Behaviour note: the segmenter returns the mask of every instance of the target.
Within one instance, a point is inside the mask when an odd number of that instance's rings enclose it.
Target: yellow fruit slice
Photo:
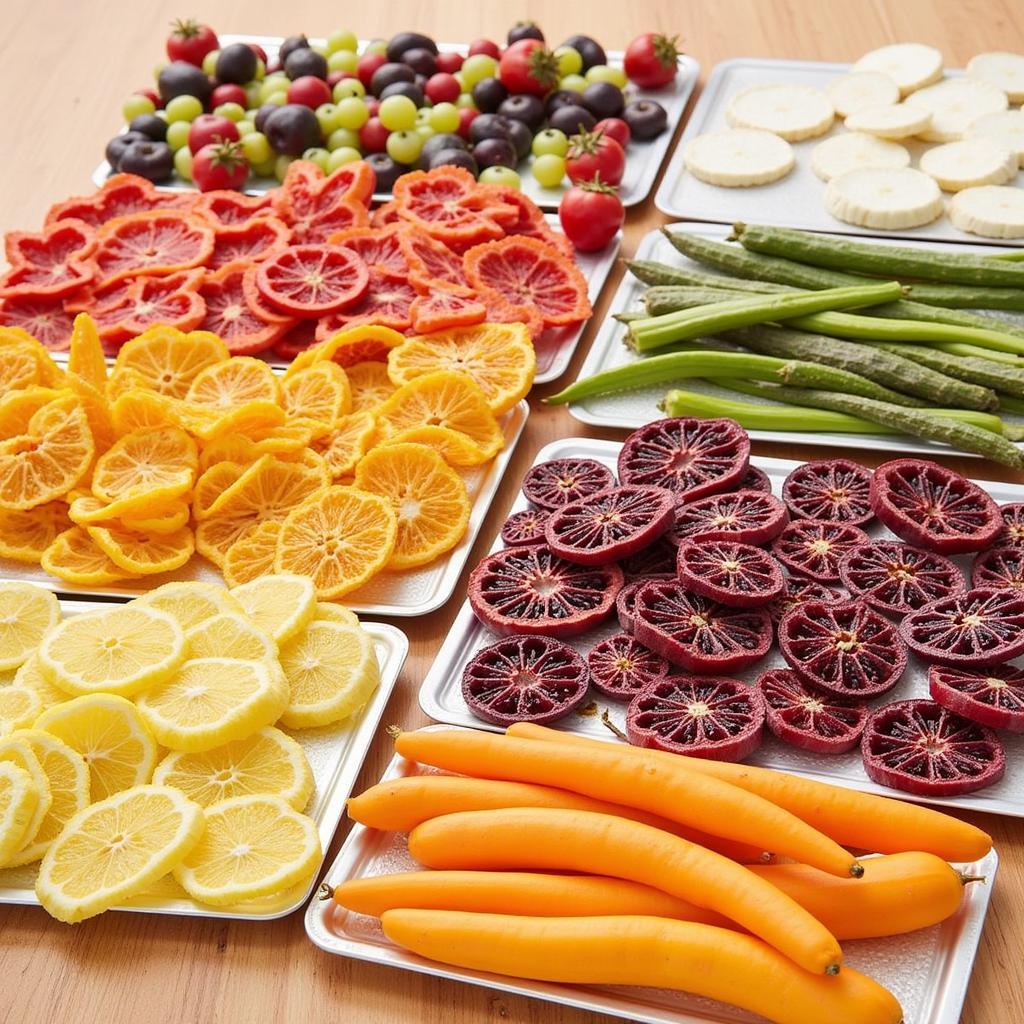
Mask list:
[[[25,830],[22,846],[33,842],[52,804],[52,795],[49,780],[32,747],[24,740],[13,734],[0,741],[0,762],[9,762],[23,769],[29,776],[36,791],[37,801],[33,814]]]
[[[38,383],[48,387],[58,387],[62,384],[63,372],[54,362],[46,348],[29,333],[18,327],[0,327],[0,352],[19,350],[29,352],[35,361],[38,373]],[[2,381],[2,370],[0,370],[0,381]]]
[[[86,531],[97,547],[105,553],[115,565],[127,572],[138,575],[151,575],[171,571],[187,564],[194,551],[194,534],[188,526],[183,526],[173,533],[144,533],[128,529],[121,525],[98,526],[86,526]]]
[[[82,527],[74,526],[59,535],[44,552],[40,560],[41,567],[52,575],[79,586],[100,586],[134,578],[111,561],[105,553],[98,548]]]
[[[322,361],[294,374],[281,384],[281,400],[288,417],[293,420],[310,420],[330,426],[351,410],[351,392],[345,371],[333,362]]]
[[[203,417],[190,424],[188,429],[204,442],[218,440],[236,433],[251,435],[282,427],[286,422],[287,417],[281,406],[272,401],[262,399],[250,401],[242,405],[225,411],[219,415]]]
[[[351,473],[359,461],[373,445],[375,434],[375,419],[372,413],[364,411],[349,414],[340,418],[329,431],[312,441],[312,448],[323,456],[333,479],[337,481]]]
[[[229,591],[256,627],[280,644],[300,631],[313,618],[316,608],[316,596],[313,583],[307,576],[281,572],[275,575],[268,575],[233,588]]]
[[[0,686],[0,738],[18,729],[25,728],[32,724],[43,709],[42,696],[34,689],[12,681]]]
[[[222,461],[214,464],[204,471],[196,482],[192,503],[192,511],[197,522],[211,517],[230,500],[233,487],[238,484],[248,468],[248,463]]]
[[[315,872],[323,856],[315,822],[293,809],[281,797],[261,796],[236,796],[205,809],[206,828],[201,840],[174,870],[175,876],[192,897],[208,905],[224,906],[272,894],[306,879]]]
[[[185,527],[190,518],[190,509],[185,501],[176,499],[159,509],[153,509],[151,513],[138,515],[127,514],[120,516],[120,523],[126,529],[139,533],[147,533],[161,535],[173,534]]]
[[[234,356],[225,361],[208,367],[198,374],[192,382],[185,397],[187,402],[219,411],[234,409],[247,403],[260,400],[278,403],[280,399],[280,389],[276,378],[267,362],[253,357]]]
[[[0,581],[0,672],[16,669],[37,649],[45,634],[60,622],[61,612],[56,596],[50,591],[29,583],[10,581]]]
[[[404,341],[404,335],[393,329],[379,325],[363,324],[337,332],[325,341],[302,352],[294,359],[285,374],[285,379],[320,361],[330,360],[347,370],[349,366],[363,361],[374,360],[385,361],[389,351]]]
[[[232,544],[225,554],[222,570],[225,582],[230,587],[235,587],[272,573],[279,533],[282,525],[280,521],[263,522],[246,535]]]
[[[26,832],[33,818],[38,798],[37,791],[31,778],[25,770],[10,762],[0,762],[0,865],[4,864],[24,845]]]
[[[277,645],[266,633],[261,630],[243,613],[227,612],[205,620],[188,631],[186,638],[189,659],[221,657],[255,661],[277,662]]]
[[[320,601],[317,605],[314,621],[333,621],[352,626],[359,626],[359,620],[356,614],[346,607],[332,602]]]
[[[32,386],[25,389],[10,391],[0,396],[0,437],[8,438],[27,433],[32,416],[42,407],[63,396],[62,392],[56,389],[40,386]]]
[[[69,370],[65,376],[67,386],[81,404],[85,412],[94,443],[97,456],[107,450],[118,437],[113,425],[104,391],[88,380]]]
[[[203,810],[179,791],[165,786],[141,785],[98,802],[74,815],[43,857],[35,890],[45,910],[58,920],[73,923],[90,918],[147,889],[176,866],[195,847],[204,830]]]
[[[62,500],[56,500],[26,511],[0,509],[0,556],[29,564],[38,564],[44,552],[59,534],[71,526],[67,504]]]
[[[112,402],[110,409],[111,420],[116,434],[121,436],[140,429],[177,426],[184,426],[190,419],[181,401],[147,390],[136,387],[127,388],[118,394],[114,393],[119,382],[112,377],[107,386],[108,401]]]
[[[97,497],[107,502],[121,501],[119,515],[131,510],[135,514],[161,507],[190,490],[194,481],[198,456],[195,443],[182,429],[175,427],[160,427],[134,431],[122,438],[97,460],[92,479],[92,490]]]
[[[160,610],[140,604],[133,603],[75,615],[67,619],[48,633],[39,648],[40,667],[54,684],[74,695],[102,692],[123,695],[132,695],[166,680],[184,660],[185,643],[183,630],[174,618]]]
[[[345,372],[348,378],[351,392],[351,412],[372,411],[394,393],[398,389],[389,377],[387,363],[375,361],[365,361],[346,368]]]
[[[278,729],[267,726],[248,737],[199,753],[172,752],[156,766],[153,782],[175,787],[205,808],[225,799],[250,795],[272,795],[284,800],[298,812],[304,809],[313,791],[314,782],[309,763],[301,746],[293,739]]]
[[[136,702],[140,713],[159,742],[170,749],[191,752],[204,751],[247,736],[278,719],[287,702],[287,694],[279,676],[264,662],[216,657],[189,660],[165,683],[152,687],[138,697]]]
[[[114,374],[127,369],[133,370],[150,388],[160,394],[176,398],[184,398],[193,380],[206,368],[229,358],[228,349],[218,337],[208,332],[196,331],[187,334],[167,326],[155,326],[122,345],[115,361]]]
[[[409,427],[379,441],[381,445],[412,443],[426,445],[434,449],[450,466],[469,467],[477,466],[489,461],[492,456],[471,438],[461,432],[444,426],[429,425],[418,427]]]
[[[311,622],[304,631],[280,647],[280,662],[289,686],[290,696],[288,705],[281,718],[283,724],[292,728],[306,728],[324,725],[343,720],[361,709],[379,686],[379,669],[371,636],[360,627],[324,620]]]
[[[242,609],[224,588],[215,584],[188,581],[167,583],[138,598],[133,604],[155,608],[171,616],[186,633],[212,618],[227,613],[239,613]]]
[[[31,340],[26,341],[12,337],[6,332],[0,336],[0,387],[5,392],[29,388],[42,383],[37,356]]]
[[[68,699],[68,694],[50,682],[43,672],[40,666],[38,652],[34,652],[26,662],[18,669],[13,678],[13,685],[17,687],[35,691],[40,698],[41,706],[32,720],[43,710]]]
[[[97,387],[104,387],[107,377],[107,368],[102,346],[95,322],[88,314],[83,313],[75,316],[70,342],[67,368],[70,373],[76,374]]]
[[[114,793],[148,782],[157,759],[157,745],[134,704],[122,697],[111,694],[94,694],[78,697],[44,711],[35,722],[34,728],[50,733],[79,753],[89,767],[91,800],[100,800]]]

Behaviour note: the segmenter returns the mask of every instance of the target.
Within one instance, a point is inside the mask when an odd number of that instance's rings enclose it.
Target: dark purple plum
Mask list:
[[[278,153],[293,156],[300,156],[306,149],[320,145],[322,132],[318,121],[312,109],[301,104],[285,104],[275,108],[264,120],[264,133],[273,149]]]
[[[567,38],[561,45],[570,47],[576,50],[582,58],[584,71],[595,65],[607,65],[607,56],[600,44],[588,36],[577,34]]]
[[[481,169],[493,166],[500,166],[515,168],[518,163],[518,156],[513,143],[506,138],[492,138],[483,139],[473,147],[472,154]]]
[[[105,159],[115,171],[119,170],[120,161],[126,149],[134,143],[152,141],[149,136],[140,131],[130,129],[113,137],[108,143],[105,149]]]
[[[495,113],[508,96],[508,90],[497,78],[489,77],[481,80],[472,87],[472,97],[479,110],[483,113]]]
[[[424,142],[421,152],[421,156],[426,162],[436,153],[446,149],[460,149],[468,151],[466,141],[459,135],[452,133],[440,133],[430,137]]]
[[[132,142],[123,151],[118,166],[118,171],[137,175],[154,182],[165,181],[172,176],[174,169],[173,152],[166,142],[148,139]]]
[[[374,153],[365,155],[364,160],[374,170],[376,177],[375,190],[379,192],[391,192],[398,178],[405,172],[405,168],[397,163],[385,153]]]
[[[436,56],[434,52],[423,47],[415,47],[406,51],[402,54],[401,61],[411,67],[417,73],[428,77],[436,72]]]
[[[509,119],[509,138],[513,145],[520,160],[524,159],[530,152],[533,138],[533,133],[529,127],[521,121]]]
[[[414,82],[393,82],[382,90],[378,98],[383,100],[391,96],[398,95],[407,96],[418,108],[424,105],[424,95],[421,87]]]
[[[393,36],[387,43],[387,57],[389,61],[396,62],[400,61],[405,53],[414,49],[425,49],[435,56],[438,52],[437,44],[429,37],[420,33],[412,32],[400,32]]]
[[[568,136],[578,134],[581,126],[588,131],[592,129],[598,121],[593,114],[582,106],[566,106],[560,108],[550,115],[548,122],[550,127],[563,131]]]
[[[289,55],[284,64],[284,70],[287,77],[293,81],[302,77],[311,76],[326,80],[328,73],[328,65],[324,56],[309,48],[301,48],[293,51]]]
[[[160,70],[158,78],[158,90],[161,98],[165,103],[179,95],[192,95],[199,99],[205,106],[208,102],[213,86],[209,77],[199,68],[185,61],[172,61]]]
[[[442,166],[454,166],[463,168],[475,176],[479,173],[479,167],[472,154],[466,150],[452,147],[435,151],[430,157],[428,167],[432,170]]]
[[[278,53],[278,62],[282,67],[288,56],[295,50],[309,48],[309,40],[304,34],[300,34],[287,37],[280,46]]]
[[[543,101],[538,97],[528,94],[518,94],[509,97],[503,101],[498,109],[498,113],[508,118],[525,124],[532,132],[536,132],[544,122],[546,113]]]
[[[470,142],[474,144],[488,138],[508,139],[510,133],[509,120],[497,114],[481,114],[474,119],[470,125],[469,136]]]
[[[243,43],[232,43],[222,48],[218,54],[215,67],[215,77],[220,83],[243,84],[253,81],[257,70],[257,57],[253,50],[247,45]]]
[[[583,105],[599,119],[614,117],[619,117],[624,107],[624,98],[621,90],[611,82],[598,81],[588,85],[581,95]]]
[[[518,21],[509,30],[507,36],[507,46],[524,39],[532,38],[544,42],[545,38],[541,29],[533,21]]]
[[[398,62],[392,62],[381,65],[373,74],[370,85],[370,91],[378,98],[386,87],[398,82],[415,83],[416,72],[408,65]]]
[[[570,106],[580,106],[580,93],[570,90],[563,89],[554,91],[547,96],[545,100],[545,108],[548,116],[561,107]]]
[[[254,126],[258,132],[264,132],[264,127],[267,117],[276,110],[280,109],[281,104],[265,103],[257,109],[254,119]]]
[[[153,141],[166,141],[167,123],[165,119],[154,114],[142,114],[133,118],[129,125],[129,132],[140,132]]]
[[[641,99],[627,103],[622,112],[622,118],[629,125],[633,139],[646,140],[654,138],[667,128],[667,112],[657,101]]]

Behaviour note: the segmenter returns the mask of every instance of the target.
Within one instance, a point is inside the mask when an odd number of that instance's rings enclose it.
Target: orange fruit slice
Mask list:
[[[122,438],[98,459],[93,473],[92,486],[94,494],[105,502],[119,501],[121,512],[129,511],[136,514],[161,507],[190,490],[194,482],[198,456],[195,442],[179,427],[158,427],[136,430]]]
[[[42,383],[38,360],[34,347],[35,341],[12,337],[14,328],[0,328],[0,385],[5,393],[17,389],[28,388]],[[31,339],[26,333],[25,339]]]
[[[339,419],[330,432],[317,438],[311,442],[314,449],[324,457],[333,479],[337,481],[351,473],[359,461],[372,447],[375,434],[375,418],[372,413],[364,412],[351,413]]]
[[[129,530],[122,526],[109,525],[105,526],[86,526],[86,531],[93,542],[117,567],[132,575],[148,575],[171,571],[185,565],[191,557],[194,550],[194,537],[191,529],[185,526],[172,533],[142,533]]]
[[[184,398],[193,380],[205,368],[229,358],[227,347],[216,335],[200,331],[185,333],[171,327],[153,327],[123,345],[118,352],[113,373],[126,369],[135,370],[152,390],[174,398]]]
[[[34,385],[20,390],[12,390],[0,396],[0,438],[8,438],[27,433],[32,416],[42,407],[63,396],[61,391],[52,388]]]
[[[109,407],[112,424],[117,435],[121,436],[140,429],[179,426],[186,420],[179,401],[149,390],[133,388],[117,396]]]
[[[397,535],[397,519],[389,502],[378,495],[346,487],[335,486],[325,489],[291,511],[284,520],[278,537],[274,566],[275,572],[289,572],[307,576],[313,580],[318,598],[328,600],[342,596],[356,589],[384,568],[391,558]]]
[[[379,445],[386,446],[393,444],[412,443],[426,445],[434,449],[449,465],[461,467],[471,467],[481,465],[493,457],[471,438],[459,431],[443,426],[429,426],[407,428],[379,441]]]
[[[68,506],[64,501],[56,500],[25,511],[0,509],[0,557],[8,558],[21,562],[38,564],[44,551],[53,543],[57,536],[72,525],[68,515]]]
[[[188,422],[188,429],[199,438],[208,442],[236,434],[243,435],[265,432],[285,425],[287,418],[283,408],[275,402],[264,399],[247,401],[239,406],[226,410],[221,415],[210,415],[211,410],[201,406],[193,406],[189,408],[204,415],[196,417],[191,417]]]
[[[46,348],[29,332],[19,327],[11,325],[0,325],[0,383],[5,386],[16,386],[13,381],[8,385],[6,375],[5,362],[8,352],[23,352],[31,355],[36,363],[38,374],[36,383],[51,387],[58,386],[63,376],[62,371],[53,360]],[[21,360],[19,356],[12,365],[16,365]]]
[[[397,518],[396,543],[387,568],[398,570],[409,569],[428,564],[457,545],[466,533],[471,506],[466,486],[461,476],[446,464],[434,449],[420,444],[404,443],[372,449],[358,464],[355,475],[355,488],[381,495],[388,500]]]
[[[294,420],[310,420],[331,426],[351,410],[351,392],[345,371],[335,363],[325,360],[299,371],[281,383],[281,398],[286,414]]]
[[[208,518],[227,502],[230,496],[232,487],[236,485],[248,469],[248,463],[221,461],[210,466],[196,481],[192,499],[192,511],[197,522]]]
[[[71,583],[82,586],[102,586],[132,578],[131,574],[126,572],[112,562],[104,552],[100,550],[82,527],[73,526],[56,537],[41,557],[41,567],[52,575]]]
[[[387,363],[376,361],[364,361],[345,368],[351,391],[351,412],[372,411],[395,392],[397,388],[388,375]]]
[[[345,369],[363,361],[386,361],[389,352],[405,340],[404,335],[388,327],[370,324],[364,324],[336,332],[329,338],[299,354],[285,373],[285,379],[318,361],[330,360]]]
[[[110,414],[108,402],[103,392],[92,382],[69,369],[66,374],[66,381],[69,388],[77,397],[85,412],[93,439],[96,455],[102,454],[116,441],[117,437]]]
[[[213,252],[215,232],[208,222],[180,211],[168,210],[153,210],[116,218],[104,224],[98,233],[96,248],[92,257],[97,269],[97,280],[104,284],[140,274],[168,274],[204,265]]]
[[[278,538],[282,525],[281,521],[269,521],[260,524],[247,535],[234,543],[226,552],[222,569],[225,582],[231,588],[273,573],[273,568]]]
[[[279,385],[268,363],[254,357],[235,356],[204,368],[193,380],[185,396],[186,401],[203,407],[220,411],[234,409],[249,402],[262,401],[277,403],[280,397]]]
[[[97,387],[103,387],[107,377],[107,368],[100,339],[95,322],[88,314],[83,313],[76,316],[71,336],[68,360],[68,370],[79,375]]]
[[[190,509],[187,503],[179,500],[175,500],[158,510],[153,510],[153,514],[140,516],[124,515],[120,518],[121,524],[127,529],[135,532],[161,535],[174,534],[188,523],[191,515]]]

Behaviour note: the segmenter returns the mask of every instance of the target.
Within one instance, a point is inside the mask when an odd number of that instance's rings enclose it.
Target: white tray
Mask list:
[[[460,470],[467,486],[472,506],[467,531],[459,544],[446,555],[422,568],[397,572],[383,572],[340,601],[360,615],[407,616],[424,615],[442,606],[452,595],[528,417],[529,409],[526,401],[521,401],[500,419],[506,445],[494,460],[484,465]],[[40,567],[0,558],[0,578],[17,579],[39,584],[63,596],[127,599],[137,597],[164,583],[191,580],[224,584],[220,570],[197,554],[179,570],[102,587],[79,587],[51,576]]]
[[[627,102],[637,99],[654,99],[666,109],[668,122],[666,130],[652,140],[631,142],[628,148],[626,169],[618,192],[625,207],[634,206],[648,197],[673,140],[687,103],[699,77],[699,64],[691,56],[679,56],[679,69],[672,85],[666,89],[644,90],[630,84],[625,92]],[[557,210],[561,197],[568,187],[545,188],[539,185],[531,172],[533,158],[531,154],[519,166],[522,191],[544,209]],[[222,45],[239,42],[256,43],[265,49],[270,59],[276,58],[282,38],[274,36],[228,34],[219,36]],[[271,178],[250,180],[245,190],[249,194],[261,194],[279,183]],[[100,187],[112,172],[108,162],[104,159],[93,172],[92,182]],[[175,175],[170,182],[157,186],[160,190],[178,191],[191,190],[193,186]],[[623,51],[606,51],[610,66],[622,67]],[[462,51],[467,44],[438,43],[441,52]],[[378,192],[373,197],[378,203],[391,199],[391,192]],[[314,38],[310,42],[322,45],[326,40]]]
[[[958,797],[925,799],[874,784],[865,774],[859,750],[839,756],[813,755],[777,740],[768,733],[762,745],[747,762],[862,791],[918,802],[1024,818],[1024,734],[999,733],[1006,750],[1007,771],[1002,781],[983,790]],[[448,724],[497,731],[504,730],[474,717],[462,697],[461,686],[464,667],[478,649],[498,639],[477,620],[467,601],[463,604],[421,688],[419,698],[422,710],[431,718]],[[601,720],[601,711],[607,709],[613,722],[623,730],[627,705],[592,692],[592,703],[554,725],[567,731],[618,742]],[[535,464],[551,459],[585,457],[596,459],[615,472],[619,443],[582,438],[569,438],[550,443],[538,453]],[[902,679],[892,691],[872,702],[874,707],[896,700],[929,696],[926,669],[912,653]],[[800,462],[753,457],[751,463],[768,473],[775,495],[780,497],[783,480]],[[1024,486],[992,481],[976,481],[999,503],[1024,500]],[[595,644],[621,629],[614,614],[604,625],[570,642],[584,654]],[[752,669],[732,675],[751,682],[767,669],[787,666],[776,647]],[[878,539],[896,539],[876,521],[865,530]],[[964,572],[969,572],[970,556],[953,558]],[[529,507],[525,498],[520,494],[510,512]],[[501,548],[500,536],[492,550]]]
[[[380,668],[380,685],[366,706],[353,721],[309,730],[284,730],[301,744],[314,775],[315,788],[306,812],[317,824],[322,849],[325,857],[367,752],[406,658],[409,645],[406,635],[393,625],[363,621],[363,626],[372,637]],[[136,912],[244,920],[271,920],[291,914],[305,903],[314,888],[320,865],[308,881],[276,895],[224,908],[209,907],[192,900],[169,875],[161,880],[149,894],[136,897],[113,909]],[[34,887],[38,864],[0,870],[0,904],[40,906]],[[62,611],[66,615],[103,608],[101,603],[78,600],[61,600]]]
[[[728,128],[724,113],[732,96],[746,87],[771,84],[795,84],[823,89],[837,77],[851,70],[849,64],[751,58],[738,58],[715,65],[694,108],[654,200],[658,208],[671,217],[731,223],[740,221],[857,235],[885,235],[895,237],[989,244],[993,241],[957,230],[945,215],[926,226],[889,232],[842,223],[825,211],[824,203],[825,184],[810,169],[810,152],[821,139],[845,132],[840,118],[825,136],[792,144],[797,166],[778,182],[750,188],[726,188],[700,182],[684,168],[683,152],[686,142],[700,133]],[[900,140],[911,151],[913,167],[928,144]],[[1019,174],[1010,184],[1024,185],[1024,174]],[[961,71],[946,71],[947,76],[957,76]]]
[[[330,953],[427,974],[649,1024],[754,1024],[763,1020],[725,1004],[687,994],[651,988],[580,986],[523,980],[440,964],[395,947],[382,933],[377,919],[345,911],[333,903],[314,898],[306,909],[306,932],[314,944]],[[903,936],[843,943],[846,962],[890,989],[903,1005],[906,1024],[958,1024],[998,865],[998,857],[994,849],[981,861],[969,866],[970,873],[984,875],[988,882],[969,885],[959,911],[941,924]],[[332,887],[351,879],[418,869],[406,848],[406,835],[378,831],[355,824],[324,880]],[[382,782],[427,770],[396,756],[383,776]]]
[[[701,392],[710,392],[747,402],[764,401],[758,398],[717,389],[696,379],[681,379],[675,383],[669,382],[569,403],[568,409],[575,418],[589,425],[633,429],[662,416],[656,404],[674,387]],[[751,430],[750,435],[753,440],[868,449],[887,452],[917,452],[932,455],[953,453],[947,445],[906,436],[767,430]],[[624,344],[625,326],[608,315],[595,336],[577,378],[582,380],[599,372],[642,360]],[[675,249],[658,229],[643,238],[636,252],[635,260],[648,260],[715,273],[713,269],[693,262]],[[627,269],[610,304],[610,313],[641,309],[641,295],[647,288]],[[669,226],[670,230],[688,233],[717,241],[725,241],[731,228],[711,223],[676,223]],[[994,318],[1004,318],[1024,326],[1024,316],[987,311]],[[935,249],[962,250],[967,247],[961,243],[933,243]],[[1002,417],[1012,422],[1021,422],[1019,417],[1004,412]],[[897,244],[889,239],[878,239],[879,244]]]

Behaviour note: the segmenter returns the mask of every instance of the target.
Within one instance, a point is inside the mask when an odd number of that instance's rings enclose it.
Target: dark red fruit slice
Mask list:
[[[427,294],[420,294],[413,302],[410,309],[412,328],[417,334],[429,333],[462,326],[471,326],[485,321],[487,317],[487,307],[475,298],[465,297],[443,290],[434,290]]]
[[[230,190],[214,190],[199,195],[196,199],[195,208],[216,223],[224,226],[245,224],[258,215],[271,213],[273,208],[272,204],[274,193],[269,191],[257,196],[249,196]]]
[[[95,230],[82,221],[64,220],[49,227],[40,233],[10,232],[4,237],[5,251],[11,267],[0,279],[0,298],[22,295],[36,297],[65,297],[86,285],[93,279],[96,268],[87,260],[95,244]]]
[[[290,228],[276,217],[262,216],[238,225],[216,227],[213,251],[207,262],[209,270],[218,270],[228,266],[248,266],[255,262],[261,262],[288,248],[291,232]]]
[[[371,271],[375,271],[382,276],[405,280],[409,274],[409,264],[400,246],[399,235],[401,229],[397,225],[385,228],[358,227],[346,229],[331,236],[330,243],[343,246],[357,253]]]
[[[805,682],[835,695],[871,698],[887,692],[898,682],[907,665],[907,653],[896,627],[877,612],[857,600],[830,605],[820,601],[808,601],[789,612],[779,624],[779,645],[786,662]]]
[[[1024,502],[1020,503],[1011,503],[1000,506],[999,510],[1003,521],[1003,528],[993,543],[996,546],[1017,546],[1024,547]]]
[[[462,694],[471,712],[482,720],[501,725],[523,722],[546,724],[564,717],[574,710],[585,698],[588,686],[587,662],[571,647],[550,637],[514,634],[478,651],[466,665],[463,673]]]
[[[780,500],[761,491],[745,489],[734,492],[709,496],[680,504],[676,510],[676,522],[668,537],[678,543],[685,539],[730,540],[754,545],[767,543],[779,535],[789,521],[788,511]]]
[[[370,324],[387,327],[397,331],[406,331],[411,325],[411,307],[417,296],[415,289],[406,282],[383,276],[374,271],[369,273],[369,284],[361,298],[341,311],[322,318],[319,323],[317,335],[318,340],[324,340],[340,330],[362,324]]]
[[[777,625],[789,611],[809,601],[818,601],[828,604],[840,603],[848,599],[847,595],[816,581],[796,576],[791,576],[786,579],[783,593],[768,605],[768,610],[773,622]]]
[[[554,231],[548,223],[542,210],[527,196],[517,188],[500,185],[478,185],[478,190],[481,194],[494,197],[496,202],[513,206],[518,211],[516,221],[505,224],[506,235],[522,235],[535,238],[559,251],[565,257],[575,261],[575,252],[572,244],[565,235]]]
[[[912,651],[929,662],[954,666],[983,667],[1004,663],[1024,653],[1024,595],[1010,589],[972,588],[966,592],[937,600],[906,616],[900,626],[900,633]]]
[[[1007,588],[1020,591],[1024,589],[1024,548],[1010,546],[991,548],[977,555],[972,563],[971,582],[973,587]]]
[[[978,551],[994,543],[1004,525],[998,506],[982,489],[959,474],[933,462],[913,459],[889,461],[876,469],[872,478],[870,494],[871,506],[877,516],[893,533],[910,543],[944,554]]]
[[[650,581],[638,591],[634,607],[634,634],[638,640],[672,663],[690,672],[707,673],[738,671],[753,665],[767,654],[772,640],[771,622],[767,612],[760,609],[740,609],[729,608],[690,591],[678,580]]]
[[[416,286],[424,288],[440,287],[468,297],[474,294],[465,279],[461,257],[441,242],[422,232],[416,230],[411,226],[400,222],[398,231],[399,244],[410,269],[409,281]]]
[[[566,458],[553,460],[537,464],[527,471],[522,482],[522,492],[533,505],[546,510],[555,510],[576,501],[614,486],[616,482],[611,470],[595,460]]]
[[[110,220],[167,205],[167,196],[157,192],[152,183],[138,176],[127,174],[116,174],[107,179],[99,191],[87,197],[73,197],[51,207],[46,216],[46,225],[67,219],[81,220],[93,227],[99,227]]]
[[[652,422],[632,433],[625,441],[618,457],[618,472],[621,483],[666,487],[674,491],[682,501],[692,501],[705,495],[725,491],[739,482],[746,474],[749,466],[750,444],[747,434],[735,421],[724,419],[705,420],[690,418],[669,418]]]
[[[770,478],[764,471],[752,465],[749,466],[746,474],[738,483],[737,490],[751,490],[769,494],[772,494],[772,484]]]
[[[687,540],[679,547],[677,567],[679,579],[692,591],[731,607],[749,608],[765,605],[780,595],[785,587],[785,580],[779,564],[765,551],[755,546],[728,541]]]
[[[839,564],[841,557],[855,547],[870,543],[869,537],[857,527],[836,523],[821,522],[812,520],[798,520],[788,524],[772,544],[772,550],[776,557],[791,570],[821,581],[840,581]]]
[[[135,279],[122,304],[116,307],[110,307],[96,317],[100,336],[105,341],[117,344],[142,333],[150,327],[158,325],[169,326],[185,332],[200,327],[205,313],[205,303],[198,290],[205,271],[197,269],[162,276],[144,275]]]
[[[293,244],[317,245],[328,244],[331,238],[339,232],[349,229],[369,226],[369,216],[366,209],[361,203],[348,200],[340,200],[328,208],[320,211],[307,218],[299,218],[288,221],[291,227]]]
[[[299,320],[286,328],[286,333],[274,344],[273,349],[275,356],[285,362],[289,362],[317,343],[316,333],[318,328],[318,322],[314,320]]]
[[[96,265],[96,280],[101,284],[108,284],[121,278],[147,274],[162,275],[204,266],[214,247],[214,229],[206,219],[178,211],[154,210],[115,219],[104,225],[97,235],[97,244],[92,257]]]
[[[255,274],[256,287],[268,302],[284,312],[301,317],[314,317],[333,312],[358,301],[369,287],[369,272],[360,257],[348,249],[324,245],[292,246],[261,264]]]
[[[667,534],[636,554],[622,560],[619,564],[628,580],[646,579],[659,576],[675,576],[677,552],[675,545],[669,542]]]
[[[609,697],[620,700],[631,700],[636,694],[650,685],[667,678],[672,670],[669,663],[625,632],[616,634],[598,643],[588,652],[587,659],[591,682],[597,690]]]
[[[628,486],[610,487],[553,511],[545,526],[545,538],[552,551],[564,559],[585,565],[600,565],[627,557],[647,547],[670,528],[674,520],[675,496],[664,488]]]
[[[53,351],[66,351],[70,344],[74,316],[66,312],[60,298],[18,296],[0,300],[0,326],[22,328],[47,348]]]
[[[849,549],[840,560],[839,571],[843,583],[852,594],[876,609],[898,615],[916,610],[933,600],[961,592],[966,588],[962,574],[956,565],[943,556],[898,542],[877,541]]]
[[[859,525],[869,522],[874,516],[869,500],[871,472],[863,466],[846,459],[834,459],[808,462],[799,466],[788,475],[783,485],[783,498],[794,517]]]
[[[503,543],[509,546],[544,543],[544,528],[549,515],[545,510],[527,509],[513,514],[508,517],[502,527],[500,533]]]
[[[932,665],[928,672],[929,689],[933,700],[948,710],[987,727],[1017,733],[1024,733],[1024,670],[1008,666],[995,666],[982,672]]]
[[[616,614],[623,631],[628,634],[633,635],[635,624],[634,614],[636,597],[640,589],[648,582],[654,579],[670,580],[675,578],[673,573],[653,574],[627,583],[619,592],[616,598]]]
[[[567,561],[557,556],[545,545],[510,547],[485,557],[472,572],[467,587],[468,597],[475,614],[482,623],[499,635],[513,635],[517,633],[544,634],[558,638],[574,637],[608,618],[623,581],[622,571],[615,565],[584,567]]]
[[[1005,750],[995,734],[984,726],[970,721],[928,700],[908,700],[891,703],[877,710],[869,717],[861,742],[865,772],[875,783],[925,797],[956,796],[975,791],[999,782],[1005,771]]]
[[[319,181],[316,186],[318,201],[323,205],[328,205],[339,200],[355,201],[369,207],[376,185],[376,175],[372,167],[364,161],[355,161],[338,168]]]
[[[240,266],[230,266],[213,274],[208,274],[198,292],[205,302],[206,312],[198,328],[217,334],[225,343],[232,355],[250,355],[264,350],[273,345],[288,329],[288,322],[268,322],[248,304],[244,283],[247,268],[244,264]]]
[[[868,707],[865,702],[832,694],[812,688],[794,672],[784,669],[770,669],[758,678],[757,685],[765,701],[766,722],[770,731],[779,739],[801,749],[820,754],[843,754],[857,746],[868,716]]]
[[[765,718],[764,700],[758,690],[737,680],[718,677],[676,676],[649,686],[634,697],[627,712],[626,731],[631,744],[690,756],[725,761],[738,761],[750,755],[762,742]]]

